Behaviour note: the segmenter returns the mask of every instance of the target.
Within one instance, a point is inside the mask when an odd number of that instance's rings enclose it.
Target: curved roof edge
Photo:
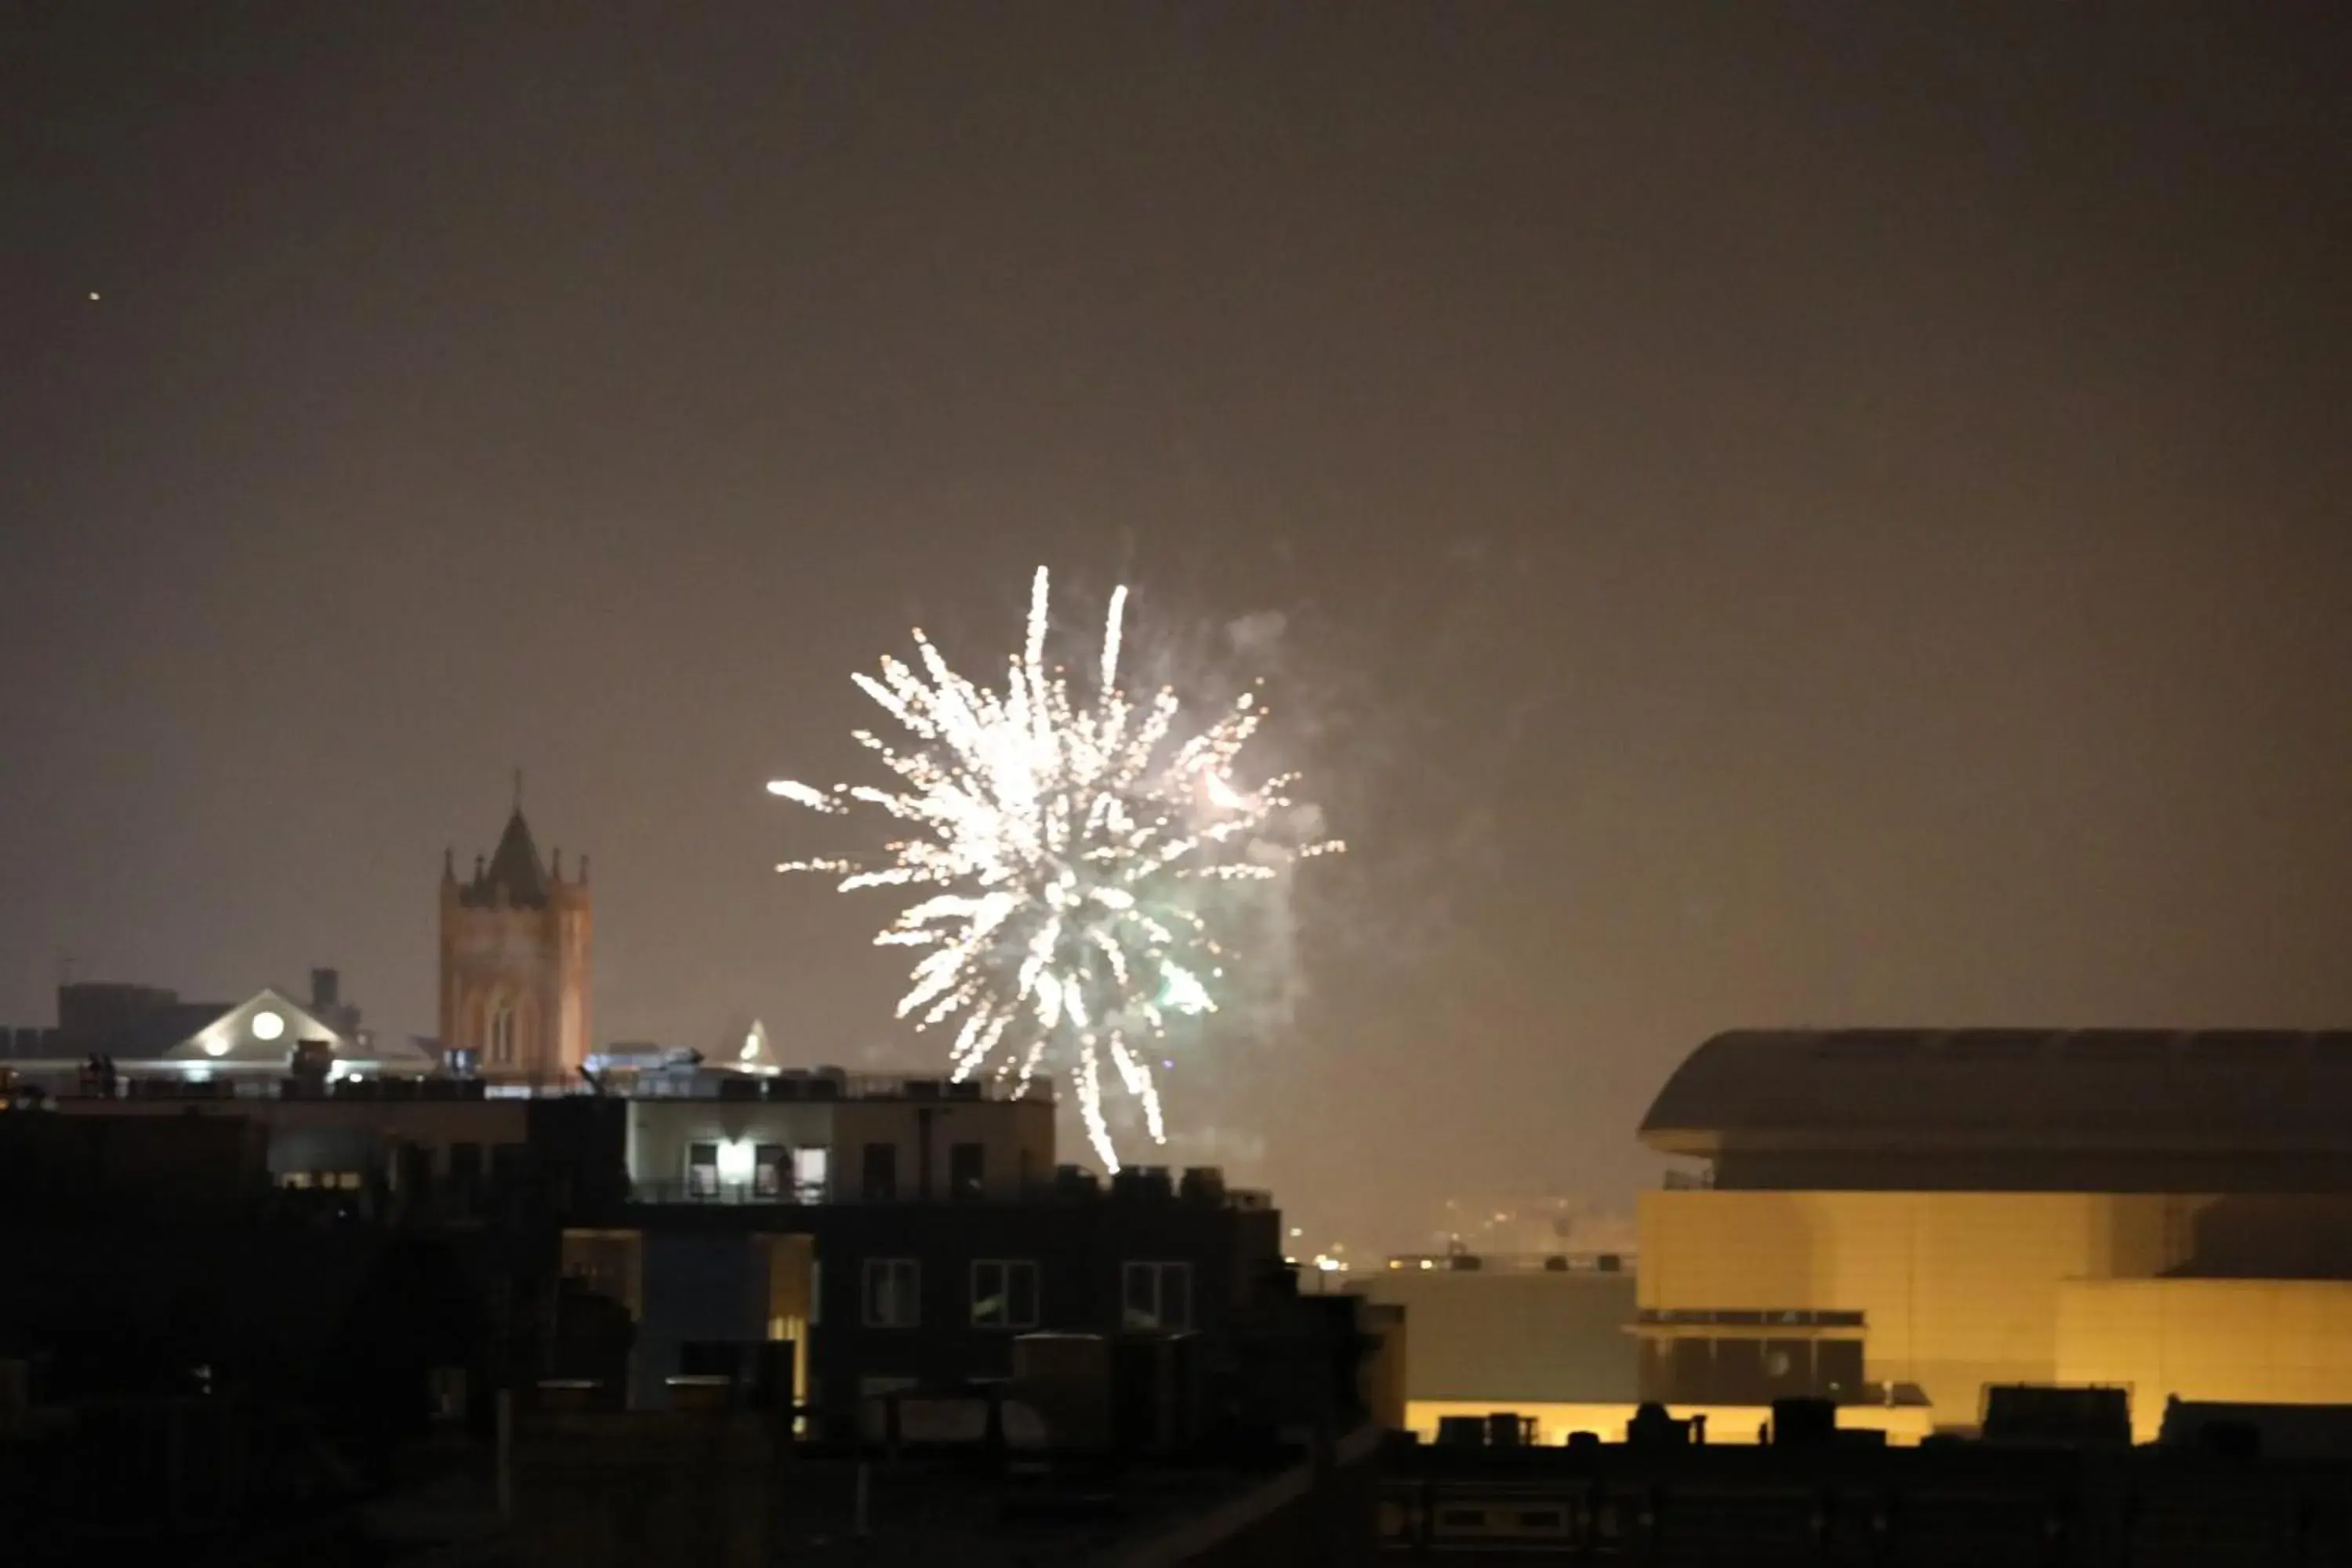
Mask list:
[[[1822,1151],[1953,1146],[2126,1147],[2154,1151],[2352,1151],[2352,1030],[2104,1028],[1874,1028],[1832,1030],[1735,1030],[1706,1039],[1668,1077],[1638,1130],[1643,1143],[1663,1153],[1707,1156],[1732,1146]]]

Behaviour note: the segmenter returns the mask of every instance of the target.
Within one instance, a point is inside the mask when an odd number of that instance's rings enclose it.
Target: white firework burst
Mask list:
[[[880,678],[852,678],[909,737],[896,746],[866,730],[855,734],[896,776],[894,787],[772,782],[770,793],[823,814],[870,808],[893,819],[895,836],[876,855],[787,862],[778,869],[837,874],[840,891],[903,887],[914,898],[875,940],[922,950],[897,1013],[920,1028],[952,1026],[951,1072],[960,1080],[986,1068],[1024,1082],[1048,1066],[1068,1075],[1092,1145],[1110,1171],[1119,1167],[1103,1108],[1106,1068],[1139,1104],[1152,1141],[1165,1141],[1160,1096],[1150,1058],[1175,1016],[1212,1014],[1225,960],[1206,885],[1276,879],[1297,859],[1339,850],[1340,844],[1300,833],[1287,774],[1246,787],[1234,770],[1265,715],[1255,692],[1241,694],[1202,728],[1180,729],[1183,708],[1172,689],[1131,697],[1118,679],[1126,589],[1114,593],[1088,691],[1074,696],[1068,670],[1047,664],[1048,573],[1037,570],[1024,646],[999,693],[959,676],[919,629],[914,636],[921,669],[885,658]]]

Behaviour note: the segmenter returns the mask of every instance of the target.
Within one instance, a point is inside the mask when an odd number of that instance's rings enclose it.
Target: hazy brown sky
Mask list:
[[[1304,899],[1299,1009],[1262,1058],[1180,1081],[1175,1111],[1315,1226],[1412,1228],[1426,1202],[1475,1189],[1629,1191],[1647,1174],[1631,1127],[1680,1054],[1717,1026],[1791,1022],[2307,1024],[2352,1022],[2352,80],[2328,5],[103,5],[0,6],[0,1017],[45,1023],[59,966],[227,997],[334,962],[378,1026],[428,1030],[440,852],[488,849],[520,763],[541,844],[595,858],[598,1035],[704,1045],[746,1013],[809,1060],[892,1057],[893,963],[864,944],[878,915],[769,868],[807,843],[763,780],[846,770],[862,701],[845,679],[924,623],[969,664],[999,657],[1036,563],[1099,595],[1123,577],[1164,630],[1248,624],[1274,662],[1287,741],[1358,852]]]

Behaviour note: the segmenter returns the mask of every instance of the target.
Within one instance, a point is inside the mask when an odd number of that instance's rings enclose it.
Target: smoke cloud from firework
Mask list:
[[[1108,1079],[1132,1098],[1155,1144],[1167,1136],[1154,1058],[1176,1047],[1173,1026],[1217,1012],[1228,969],[1250,964],[1251,892],[1281,881],[1297,861],[1342,847],[1318,835],[1319,814],[1291,798],[1289,773],[1248,782],[1244,753],[1266,716],[1256,689],[1242,692],[1193,724],[1172,685],[1133,695],[1121,683],[1126,588],[1112,595],[1099,649],[1078,673],[1048,661],[1049,577],[1042,566],[1034,577],[1024,642],[998,692],[958,675],[919,628],[913,634],[919,668],[886,657],[879,677],[852,677],[904,732],[900,739],[855,732],[896,779],[889,786],[771,782],[770,793],[820,814],[877,813],[889,820],[890,839],[873,853],[786,862],[779,870],[837,875],[840,891],[900,888],[909,899],[876,942],[920,951],[897,1013],[919,1028],[952,1027],[951,1072],[960,1080],[984,1070],[1024,1083],[1044,1069],[1067,1075],[1093,1149],[1112,1172],[1119,1164],[1103,1100]]]

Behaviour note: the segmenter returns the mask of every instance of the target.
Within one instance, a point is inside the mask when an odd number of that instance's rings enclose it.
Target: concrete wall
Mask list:
[[[2168,1397],[2216,1403],[2352,1404],[2352,1282],[2175,1279],[2069,1281],[2058,1288],[2054,1378],[2060,1383],[2120,1385],[2130,1389],[2136,1439],[2152,1442],[2160,1427]]]
[[[2147,1278],[2182,1263],[2194,1250],[2197,1215],[2214,1199],[2156,1194],[1690,1191],[1646,1193],[1641,1200],[1642,1255],[1637,1300],[1642,1309],[1858,1310],[1865,1314],[1865,1378],[1920,1384],[1940,1425],[1974,1425],[1987,1383],[2050,1383],[2057,1377],[2059,1300],[2063,1281]]]
[[[1456,1271],[1408,1268],[1373,1274],[1355,1288],[1371,1300],[1403,1307],[1411,1337],[1405,1391],[1410,1400],[1630,1401],[1637,1396],[1638,1348],[1630,1331],[1636,1311],[1636,1285],[1633,1273]]]

